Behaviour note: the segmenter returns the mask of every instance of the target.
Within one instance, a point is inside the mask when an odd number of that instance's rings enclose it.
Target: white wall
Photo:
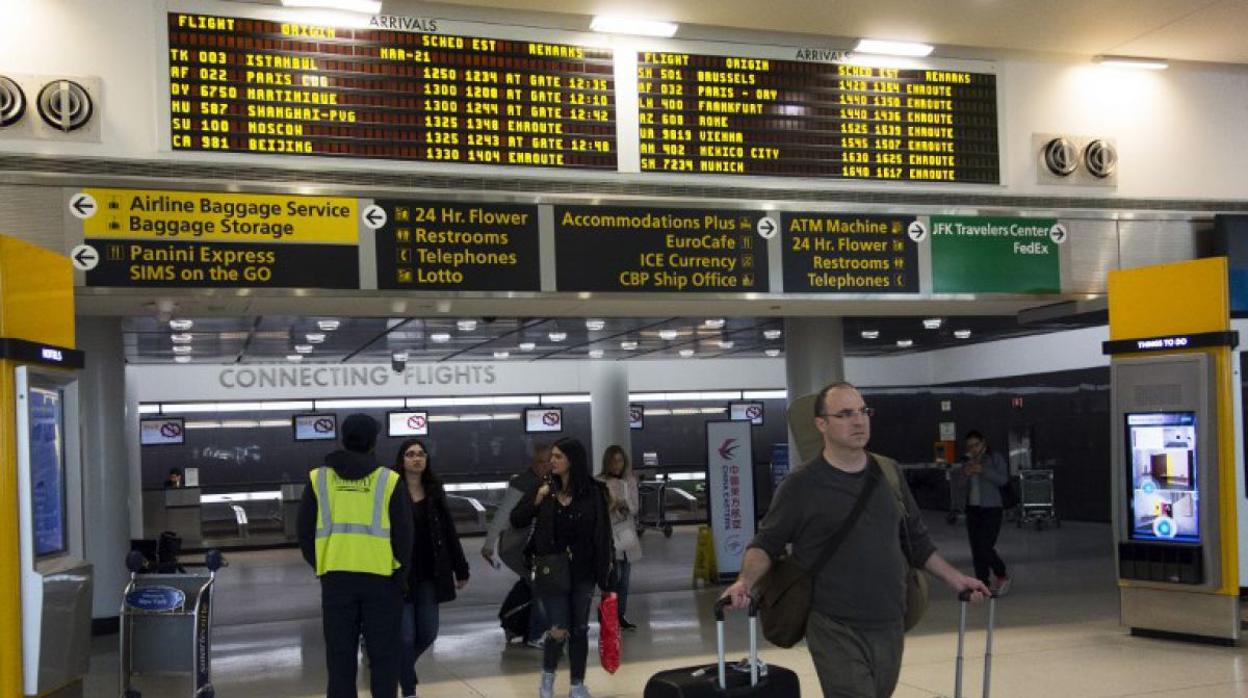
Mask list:
[[[1001,101],[1001,145],[1005,154],[1002,191],[1012,194],[1242,199],[1248,196],[1248,181],[1242,175],[1242,154],[1248,151],[1248,70],[1246,66],[1177,65],[1162,73],[1124,72],[1093,65],[1083,58],[1014,58],[999,61]],[[167,8],[237,15],[247,11],[280,12],[260,5],[192,0],[168,3],[158,0],[5,0],[0,30],[0,71],[30,74],[95,75],[103,80],[101,143],[65,143],[13,139],[0,135],[0,152],[241,163],[250,162],[314,168],[323,162],[315,158],[169,153],[157,126],[167,118],[167,99],[157,91],[166,60],[159,52]],[[1031,134],[1051,132],[1117,138],[1122,162],[1119,189],[1053,187],[1036,184]],[[437,170],[423,163],[335,161],[336,169]],[[861,189],[860,183],[812,182],[791,179],[778,181],[785,186]],[[388,2],[386,12],[430,16],[428,10],[401,0]],[[574,173],[495,170],[506,176],[579,176]],[[621,160],[636,159],[632,138],[621,140]],[[621,50],[630,51],[637,45],[624,38],[613,40]],[[748,45],[750,33],[740,32],[733,38]],[[914,189],[958,190],[954,188],[915,185]],[[435,16],[450,17],[454,9],[439,9]],[[477,167],[469,171],[482,174],[491,168]],[[654,182],[658,175],[640,177]]]

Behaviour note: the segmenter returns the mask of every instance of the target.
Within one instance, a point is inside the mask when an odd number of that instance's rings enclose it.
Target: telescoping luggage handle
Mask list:
[[[961,591],[958,596],[960,603],[959,629],[957,643],[956,674],[954,698],[962,698],[963,656],[963,647],[966,628],[968,604],[971,598],[972,592],[968,591]],[[989,601],[983,679],[983,698],[989,698],[990,692],[993,634],[995,618],[995,606],[998,595],[994,593],[989,596]]]
[[[725,648],[725,610],[731,603],[731,598],[722,597],[715,602],[714,611],[716,622],[718,665],[718,684],[721,690],[727,690]],[[757,686],[758,680],[757,603],[752,597],[748,606],[750,647],[749,656],[751,686]]]

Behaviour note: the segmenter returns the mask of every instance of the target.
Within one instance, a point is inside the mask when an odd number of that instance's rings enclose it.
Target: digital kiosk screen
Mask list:
[[[735,421],[748,421],[755,426],[762,426],[764,418],[764,407],[762,403],[758,402],[736,402],[730,404],[730,420]]]
[[[337,439],[337,427],[336,414],[305,414],[303,415],[294,415],[293,420],[294,436],[295,441],[332,440]]]
[[[388,417],[388,427],[387,434],[391,437],[402,437],[425,436],[429,433],[427,412],[389,412]]]
[[[1130,531],[1131,540],[1200,543],[1198,467],[1196,436],[1196,416],[1194,412],[1130,413],[1126,417],[1128,451],[1130,455],[1128,483],[1130,491],[1129,509]]]
[[[65,484],[63,414],[63,395],[59,388],[32,387],[29,391],[29,462],[32,491],[33,540],[36,557],[59,554],[67,550],[65,519]]]

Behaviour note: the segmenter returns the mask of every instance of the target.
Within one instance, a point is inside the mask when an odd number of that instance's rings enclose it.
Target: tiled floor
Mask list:
[[[1133,638],[1117,625],[1117,598],[1108,525],[1067,523],[1059,530],[1004,529],[1000,549],[1017,579],[1010,595],[999,603],[992,694],[1014,698],[1162,696],[1169,698],[1248,697],[1248,650]],[[324,676],[317,582],[294,550],[235,554],[220,578],[214,642],[213,675],[218,697],[309,698],[323,694]],[[643,627],[625,635],[623,669],[612,677],[597,667],[592,654],[588,684],[595,696],[640,697],[648,676],[662,669],[714,661],[714,625],[709,610],[717,591],[690,589],[693,530],[685,527],[668,540],[652,532],[644,537],[646,557],[634,565],[630,617]],[[491,569],[471,553],[474,563],[472,583],[458,601],[442,607],[442,631],[433,649],[420,661],[421,695],[426,698],[506,697],[535,696],[540,652],[520,646],[505,647],[496,619],[497,605],[512,581],[509,574]],[[909,635],[898,698],[952,696],[958,603],[939,588],[924,622]],[[117,637],[97,638],[87,689],[89,698],[117,695]],[[820,695],[814,671],[804,646],[784,651],[763,643],[763,660],[795,669],[801,677],[804,696]],[[983,643],[983,607],[973,608],[966,674],[966,696],[980,696]],[[934,514],[928,522],[941,548],[956,565],[969,566],[964,529],[949,527]],[[729,657],[742,658],[748,649],[745,618],[729,617]],[[152,689],[144,697],[188,695]],[[566,695],[566,671],[559,676],[558,695]],[[480,538],[464,540],[470,552],[480,545]]]

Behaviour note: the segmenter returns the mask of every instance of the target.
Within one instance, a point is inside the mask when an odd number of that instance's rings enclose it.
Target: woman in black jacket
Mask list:
[[[432,470],[428,450],[419,439],[408,439],[399,447],[394,468],[401,476],[400,488],[407,492],[412,503],[414,527],[413,546],[402,624],[403,649],[400,662],[400,686],[404,697],[414,697],[418,680],[415,669],[416,660],[435,641],[439,627],[439,604],[456,599],[456,589],[462,589],[469,580],[469,567],[450,513],[443,484]]]
[[[566,641],[568,646],[571,669],[570,698],[591,698],[584,684],[588,651],[588,618],[595,586],[607,590],[613,556],[611,531],[605,488],[591,477],[586,449],[578,440],[567,438],[557,441],[551,451],[551,478],[526,494],[511,512],[513,527],[527,528],[535,518],[536,525],[526,551],[533,559],[535,586],[550,626],[547,634],[539,692],[540,698],[554,698],[555,672]]]

